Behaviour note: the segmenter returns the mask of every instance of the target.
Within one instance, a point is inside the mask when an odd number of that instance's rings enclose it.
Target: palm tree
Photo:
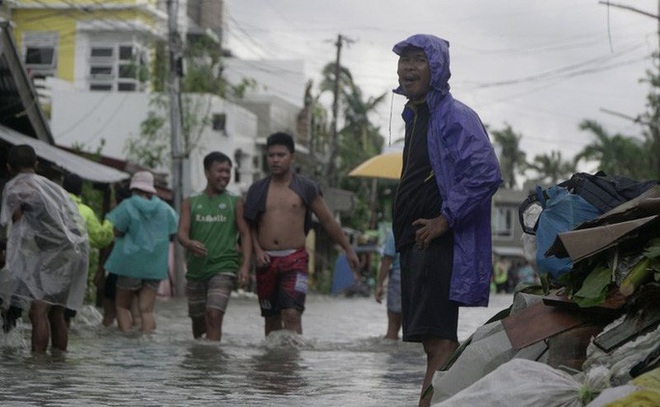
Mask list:
[[[314,139],[314,149],[318,162],[327,160],[325,179],[329,186],[338,186],[355,192],[357,196],[356,210],[345,220],[348,225],[359,229],[368,227],[367,220],[372,217],[371,223],[376,212],[374,200],[377,196],[376,191],[377,185],[366,180],[346,177],[348,172],[367,159],[380,153],[385,139],[380,134],[380,129],[373,124],[369,117],[386,98],[387,93],[374,97],[366,98],[360,87],[354,83],[350,70],[340,66],[339,73],[339,112],[343,119],[341,125],[337,130],[338,139],[337,148],[333,158],[333,139],[327,127],[327,116],[316,110],[322,105],[317,101],[324,92],[334,92],[335,82],[335,63],[328,63],[322,71],[323,78],[319,85],[320,94],[315,96],[310,93],[307,97],[314,108],[311,112],[312,120],[311,134]],[[314,121],[320,119],[324,125],[317,129]],[[307,90],[311,89],[310,83]]]
[[[327,92],[325,91],[333,92],[335,85],[335,63],[332,62],[325,65],[322,71],[322,80],[319,86],[321,92]],[[349,89],[353,86],[353,80],[352,75],[349,69],[340,65],[339,70],[339,88],[340,94],[346,94]]]
[[[331,187],[337,185],[338,179],[337,169],[339,164],[337,163],[339,152],[339,113],[338,115],[343,96],[347,94],[354,85],[352,75],[348,69],[339,65],[338,68],[336,63],[328,63],[324,68],[322,72],[323,78],[320,84],[321,93],[331,91],[335,97],[333,105],[333,128],[331,138],[329,158],[327,168],[327,177],[328,182]]]
[[[634,178],[645,178],[644,175],[647,171],[649,165],[648,156],[645,152],[641,142],[633,138],[624,136],[620,134],[611,135],[598,123],[592,120],[585,120],[579,124],[580,129],[589,131],[595,136],[595,140],[591,143],[584,147],[584,149],[576,155],[575,160],[576,165],[580,160],[593,160],[599,163],[598,169],[610,175],[622,175]]]
[[[510,125],[506,123],[506,127],[502,130],[493,130],[491,133],[495,142],[501,147],[500,160],[500,166],[504,180],[503,187],[508,188],[515,188],[517,184],[516,179],[516,174],[524,175],[524,172],[527,166],[526,161],[526,153],[520,150],[519,143],[522,135],[516,134],[512,129]]]
[[[340,164],[338,168],[338,173],[341,187],[349,190],[356,191],[358,202],[362,204],[358,206],[355,214],[348,221],[358,228],[374,228],[377,220],[377,195],[378,183],[375,179],[370,181],[363,179],[356,179],[347,177],[348,172],[367,159],[380,153],[384,144],[384,140],[380,133],[380,129],[370,121],[369,116],[386,97],[387,93],[374,97],[370,97],[365,100],[361,89],[353,84],[350,88],[350,92],[343,95],[345,101],[344,110],[344,126],[340,132]],[[359,224],[368,219],[368,224]]]
[[[344,111],[344,126],[340,131],[341,141],[340,145],[341,163],[339,170],[340,176],[345,174],[353,168],[365,160],[381,152],[383,144],[383,138],[380,134],[380,129],[374,126],[369,118],[369,114],[376,110],[386,97],[387,93],[374,97],[369,97],[366,101],[360,88],[353,84],[350,88],[350,93],[344,94],[343,98],[345,102]]]
[[[564,161],[560,151],[553,150],[548,154],[535,155],[533,162],[527,164],[527,168],[534,170],[537,174],[537,178],[532,178],[533,181],[550,185],[554,185],[561,181],[568,179],[572,174],[576,172],[575,163],[571,161]]]

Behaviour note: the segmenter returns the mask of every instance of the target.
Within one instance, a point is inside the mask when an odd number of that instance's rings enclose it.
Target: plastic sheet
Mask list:
[[[5,304],[21,305],[21,301],[41,300],[51,304],[60,305],[76,310],[82,305],[86,288],[89,250],[86,228],[74,202],[60,186],[36,174],[19,174],[7,183],[3,192],[2,207],[0,213],[0,224],[9,226],[6,265],[0,272],[0,295]],[[12,217],[17,211],[23,214],[13,223]]]
[[[550,274],[556,278],[571,271],[573,264],[569,258],[559,258],[555,256],[546,257],[545,253],[549,249],[559,233],[571,230],[583,222],[596,218],[601,212],[578,195],[569,193],[566,189],[558,186],[553,186],[546,191],[548,198],[544,205],[544,209],[539,216],[536,234],[537,240],[537,250],[536,263],[540,272]]]
[[[445,401],[431,404],[434,406],[469,407],[484,405],[495,407],[525,406],[580,407],[584,405],[581,400],[581,384],[568,374],[545,364],[524,359],[513,359],[499,367],[481,379]]]
[[[630,372],[631,368],[642,360],[657,347],[660,336],[660,325],[655,330],[642,335],[631,341],[608,353],[604,352],[595,345],[592,341],[587,349],[587,359],[583,366],[583,370],[587,371],[597,366],[606,366],[610,371],[610,383],[613,387],[625,384],[631,379]],[[611,323],[609,327],[616,326],[623,318]],[[605,333],[609,328],[605,328]]]

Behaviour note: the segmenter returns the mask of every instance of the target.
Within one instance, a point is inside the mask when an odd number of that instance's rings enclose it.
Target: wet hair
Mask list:
[[[406,52],[421,51],[423,51],[426,55],[426,50],[425,52],[424,48],[408,44],[410,45],[406,45],[401,51],[401,54],[398,55],[400,55]]]
[[[65,176],[63,180],[62,186],[66,191],[75,195],[80,196],[82,192],[83,181],[81,177],[74,173],[70,173]]]
[[[217,151],[213,151],[205,156],[203,161],[203,165],[205,170],[209,170],[213,162],[223,163],[224,162],[228,162],[231,168],[232,164],[233,165],[232,161],[229,156],[223,153]]]
[[[18,171],[25,168],[33,168],[36,164],[37,160],[37,156],[35,151],[32,146],[25,144],[20,145],[16,145],[11,147],[8,152],[7,161],[8,164],[13,171]]]
[[[282,132],[277,132],[272,134],[267,138],[266,147],[267,149],[274,145],[282,145],[286,147],[291,153],[295,153],[295,147],[293,138],[290,134]]]

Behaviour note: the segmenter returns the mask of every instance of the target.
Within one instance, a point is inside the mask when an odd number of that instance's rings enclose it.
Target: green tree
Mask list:
[[[209,37],[204,35],[199,37],[192,41],[189,41],[184,50],[184,57],[187,63],[184,77],[181,82],[181,92],[211,93],[222,96],[226,95],[227,84],[222,75],[222,58],[221,46],[214,40]]]
[[[350,94],[354,85],[352,75],[348,69],[342,66],[337,67],[337,63],[328,63],[324,68],[322,72],[322,80],[320,84],[320,89],[321,93],[329,92],[333,94],[333,106],[337,105],[337,117],[333,117],[336,134],[331,131],[329,150],[326,175],[329,186],[333,187],[338,185],[339,175],[337,171],[339,158],[341,156],[340,139],[340,123],[339,112],[343,110],[342,106],[344,102],[346,95]],[[337,87],[338,93],[334,94]]]
[[[616,175],[623,175],[635,178],[643,178],[648,169],[648,157],[640,141],[631,137],[627,137],[620,134],[610,135],[598,122],[591,120],[585,120],[580,123],[580,129],[591,132],[595,138],[593,142],[584,147],[575,157],[575,162],[586,161],[592,160],[598,162],[598,169],[603,171],[607,174]]]
[[[505,128],[501,130],[493,130],[490,132],[495,142],[501,147],[500,158],[500,167],[504,181],[502,187],[511,188],[515,188],[517,184],[516,175],[523,175],[527,167],[526,158],[526,153],[520,149],[520,142],[522,135],[515,133],[510,125],[506,124]]]
[[[354,228],[361,230],[374,228],[378,211],[377,202],[376,202],[378,183],[369,180],[352,178],[347,176],[350,171],[364,161],[378,154],[382,151],[384,140],[380,133],[380,129],[370,121],[369,116],[383,101],[386,97],[387,93],[374,97],[365,98],[360,88],[354,84],[350,88],[351,92],[344,95],[345,104],[344,111],[345,124],[340,133],[340,164],[338,168],[339,182],[340,187],[348,190],[357,191],[358,199],[358,209],[345,220]]]
[[[321,93],[313,94],[314,81],[309,80],[306,85],[303,109],[301,113],[301,121],[308,124],[307,133],[307,141],[310,153],[308,157],[304,155],[297,158],[299,164],[301,164],[307,174],[311,174],[314,179],[321,179],[325,177],[325,170],[329,152],[331,135],[329,125],[329,115],[327,110],[324,105],[320,102]]]
[[[344,95],[345,102],[344,115],[344,126],[340,131],[340,152],[341,162],[339,168],[340,177],[344,177],[355,167],[365,160],[380,153],[382,149],[384,141],[380,133],[380,129],[370,121],[369,116],[383,101],[387,95],[386,93],[376,97],[369,97],[366,101],[360,88],[353,84],[351,87],[351,93]]]
[[[195,149],[202,148],[200,141],[204,130],[212,122],[211,111],[213,95],[232,100],[241,99],[247,90],[256,87],[256,80],[244,77],[239,84],[228,83],[222,75],[222,55],[221,46],[209,36],[202,35],[189,42],[184,50],[187,70],[180,84],[179,102],[181,113],[181,121],[183,149],[182,154],[187,158]],[[161,47],[157,47],[154,68],[155,76],[154,87],[159,91],[150,101],[150,108],[145,119],[140,123],[140,134],[131,136],[126,142],[124,149],[128,159],[149,168],[164,168],[170,165],[171,138],[169,102],[164,93],[165,83],[161,78],[167,76],[167,54]]]
[[[369,180],[347,177],[348,172],[365,160],[381,152],[384,142],[379,128],[375,126],[369,117],[386,98],[387,93],[374,97],[366,97],[360,87],[354,83],[350,70],[340,66],[339,73],[338,115],[337,144],[337,152],[332,175],[337,181],[333,185],[327,172],[330,165],[324,166],[320,163],[329,163],[332,158],[332,136],[330,127],[328,110],[320,101],[321,97],[329,93],[334,94],[335,84],[335,63],[328,63],[322,71],[322,79],[318,86],[319,92],[316,96],[312,93],[313,83],[308,81],[305,100],[305,109],[310,125],[310,147],[312,159],[310,164],[314,175],[327,182],[331,186],[335,185],[347,190],[354,191],[356,195],[355,210],[342,220],[350,227],[361,230],[368,228],[377,209],[371,198],[378,195],[374,189],[379,187]]]
[[[540,155],[536,155],[531,163],[528,163],[527,168],[535,171],[538,176],[531,178],[534,182],[552,185],[567,179],[576,172],[575,163],[571,160],[564,160],[560,151],[552,150],[549,154],[545,153]]]
[[[167,111],[168,104],[161,95],[158,94],[150,100],[150,108],[145,119],[140,124],[140,134],[129,137],[126,141],[123,150],[126,155],[128,160],[148,168],[161,168],[169,165],[169,159],[168,152],[170,151],[169,140],[169,123],[162,111]]]
[[[113,202],[112,195],[113,190],[109,184],[98,184],[88,181],[84,181],[81,196],[82,202],[89,206],[100,220],[104,219],[104,197],[107,193],[107,198]],[[93,282],[95,274],[99,266],[100,256],[99,250],[89,250],[88,271],[88,280],[84,303],[91,304],[97,303],[97,288]],[[72,148],[76,154],[96,162],[100,162],[103,149],[106,143],[105,139],[101,139],[99,145],[92,151],[86,151],[85,145],[80,143],[73,143]]]

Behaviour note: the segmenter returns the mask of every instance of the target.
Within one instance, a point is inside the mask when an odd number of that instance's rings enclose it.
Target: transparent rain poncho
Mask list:
[[[0,272],[0,295],[5,305],[12,304],[20,307],[24,301],[38,300],[76,310],[82,305],[86,288],[89,250],[87,232],[82,219],[74,202],[60,186],[39,175],[28,173],[22,173],[10,180],[3,190],[0,224],[8,228],[6,265]],[[12,221],[13,214],[19,209],[22,214],[17,220]]]

